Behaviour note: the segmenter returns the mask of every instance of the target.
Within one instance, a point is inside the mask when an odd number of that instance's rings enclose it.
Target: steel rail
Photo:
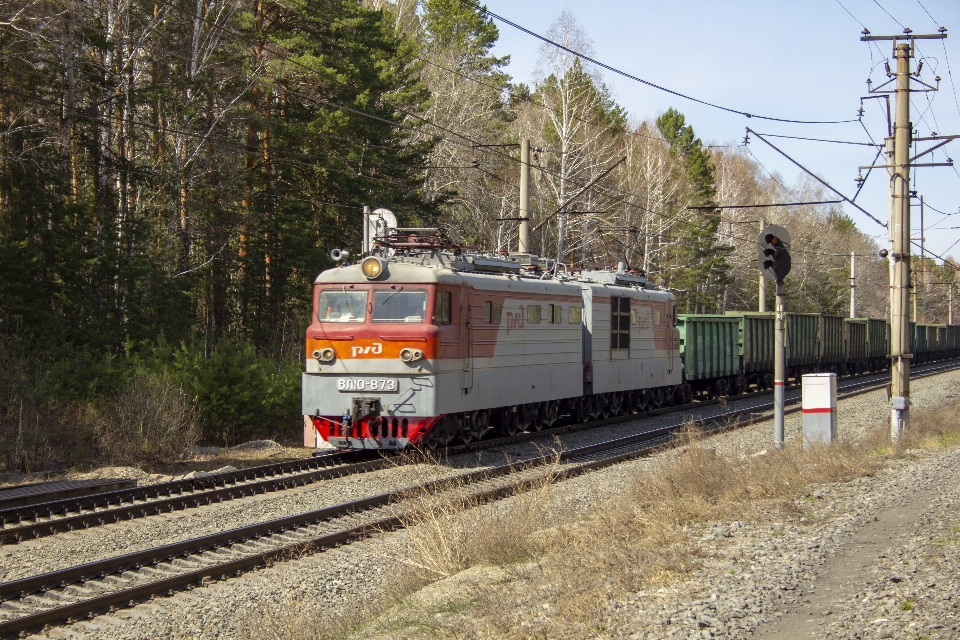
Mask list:
[[[380,470],[392,464],[382,458],[363,462],[330,466],[366,453],[362,450],[341,452],[193,478],[37,503],[0,510],[0,544],[15,544],[29,539],[191,508],[243,498],[264,493],[286,490],[329,479]],[[766,390],[698,401],[685,405],[672,405],[635,413],[627,413],[605,419],[566,425],[438,449],[447,457],[532,441],[541,438],[578,432],[636,419],[658,416],[769,395],[770,391]],[[869,384],[871,378],[889,375],[883,372],[863,374],[847,379],[848,384]],[[24,520],[33,521],[22,525]]]
[[[12,486],[0,488],[0,512],[39,503],[102,493],[136,486],[136,480],[132,478],[118,478],[57,481]]]
[[[307,458],[196,478],[167,482],[24,506],[0,511],[0,525],[31,520],[31,524],[0,527],[0,544],[18,543],[26,538],[32,538],[167,512],[185,509],[304,485],[326,479],[384,468],[386,462],[383,458],[350,464],[344,461],[357,457],[359,453],[347,452],[321,457]],[[56,519],[40,521],[43,517]],[[273,475],[263,480],[254,479]]]
[[[161,547],[20,580],[0,585],[0,599],[28,596],[32,593],[61,588],[76,583],[206,550],[288,531],[331,519],[387,506],[417,490],[431,492],[455,486],[471,485],[557,461],[568,462],[613,450],[613,454],[560,469],[550,476],[550,481],[555,482],[644,455],[667,443],[687,421],[677,423],[551,455],[544,455],[488,469],[475,471],[364,499]],[[102,595],[0,623],[0,636],[11,636],[60,622],[77,620],[119,607],[132,606],[144,599],[230,577],[306,552],[315,552],[403,526],[402,515],[394,515],[211,566],[204,567],[128,589]],[[706,418],[700,425],[706,432],[718,432],[769,420],[769,415],[758,415],[752,406]],[[473,494],[471,498],[478,501],[494,500],[511,495],[544,480],[528,478]],[[844,386],[843,399],[883,388],[885,383],[853,381]],[[928,365],[917,371],[917,377],[936,375],[960,368],[960,362]],[[792,407],[788,412],[797,412],[800,407]],[[796,404],[799,398],[792,398],[789,403]]]

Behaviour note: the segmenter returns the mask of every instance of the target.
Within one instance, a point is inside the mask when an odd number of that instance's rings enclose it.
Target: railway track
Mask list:
[[[453,487],[471,487],[473,498],[479,501],[495,500],[515,493],[538,481],[537,471],[558,461],[559,465],[550,470],[552,481],[564,479],[644,455],[668,443],[687,421],[682,419],[670,425],[650,428],[642,432],[554,454],[532,456],[514,463],[476,471],[306,513],[252,525],[11,582],[0,584],[0,636],[11,637],[59,623],[77,621],[108,611],[131,606],[148,599],[226,579],[269,564],[334,547],[377,533],[402,527],[402,499],[416,489],[434,493]],[[702,419],[701,424],[706,431],[719,431],[767,420],[773,403],[761,403]],[[886,387],[885,379],[845,381],[840,391],[841,399]],[[960,361],[917,367],[914,378],[935,375],[960,368]],[[617,418],[591,423],[595,426],[621,421]],[[786,403],[797,405],[799,397],[792,397]]]
[[[370,460],[368,452],[338,452],[304,459],[259,466],[238,471],[218,473],[198,478],[178,480],[139,487],[125,487],[92,493],[88,490],[71,494],[52,494],[49,500],[43,499],[43,493],[34,492],[25,503],[13,505],[0,504],[0,544],[12,544],[49,535],[204,506],[298,487],[330,479],[379,470],[397,464],[394,460],[377,456]],[[693,405],[670,406],[639,413],[624,414],[597,421],[563,425],[553,428],[447,447],[442,454],[449,456],[505,447],[548,437],[572,433],[632,420],[681,412],[753,398],[759,399],[772,395],[769,390],[697,402]],[[875,380],[886,379],[889,373],[881,372],[845,379],[838,385],[839,390],[874,384]],[[924,366],[918,373],[929,367],[945,367],[960,366],[949,361]],[[788,398],[799,393],[797,387],[788,391]]]

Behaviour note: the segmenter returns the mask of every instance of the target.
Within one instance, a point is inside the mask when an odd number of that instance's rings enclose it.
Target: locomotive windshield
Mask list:
[[[318,319],[322,322],[364,322],[368,291],[346,291],[328,290],[321,292],[317,311]]]
[[[423,322],[426,316],[427,292],[422,290],[403,291],[402,287],[396,290],[379,290],[374,292],[374,299],[372,321],[377,322]]]

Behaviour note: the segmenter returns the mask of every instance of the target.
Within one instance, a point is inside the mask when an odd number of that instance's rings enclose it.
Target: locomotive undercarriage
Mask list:
[[[467,444],[490,434],[510,437],[526,431],[535,432],[554,426],[563,415],[568,415],[578,422],[583,422],[656,409],[677,404],[685,404],[693,399],[688,385],[678,385],[651,389],[593,395],[589,396],[446,415],[423,437],[422,444],[431,450],[457,442]]]

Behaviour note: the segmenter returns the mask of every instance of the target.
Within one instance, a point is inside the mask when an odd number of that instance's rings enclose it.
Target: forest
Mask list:
[[[332,247],[359,254],[362,206],[388,207],[407,225],[441,227],[452,239],[490,251],[517,250],[519,140],[531,139],[532,251],[574,265],[630,264],[675,293],[682,313],[757,308],[756,236],[762,219],[789,227],[795,239],[787,302],[789,310],[847,313],[850,252],[858,253],[859,315],[887,315],[887,268],[876,239],[861,232],[836,204],[737,210],[720,206],[829,200],[814,179],[787,180],[766,170],[740,141],[703,143],[678,106],[658,114],[632,114],[619,104],[599,71],[572,54],[544,45],[535,77],[527,84],[509,76],[509,58],[493,55],[498,27],[471,3],[445,0],[11,0],[0,12],[0,469],[25,471],[111,462],[147,461],[177,456],[187,444],[231,445],[258,437],[295,442],[301,430],[299,383],[313,278],[330,264]],[[943,321],[953,269],[927,262],[918,296],[927,320]],[[546,36],[588,55],[592,40],[565,10]]]

